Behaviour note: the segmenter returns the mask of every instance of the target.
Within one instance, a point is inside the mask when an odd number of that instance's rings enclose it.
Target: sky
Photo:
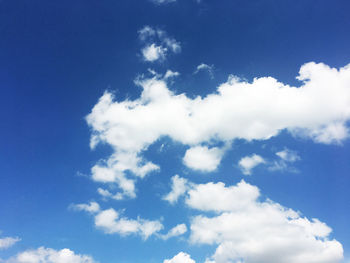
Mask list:
[[[350,263],[350,174],[350,15],[350,2],[346,0],[250,0],[119,0],[83,0],[39,1],[0,0],[0,168],[0,263],[295,263]]]

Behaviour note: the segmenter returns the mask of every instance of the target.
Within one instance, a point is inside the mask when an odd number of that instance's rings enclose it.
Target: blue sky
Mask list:
[[[122,263],[161,262],[165,263],[312,262],[327,263],[348,262],[350,257],[349,196],[350,145],[349,136],[350,102],[350,3],[346,1],[288,1],[248,1],[172,0],[32,1],[1,0],[0,7],[1,146],[0,151],[0,262],[13,263],[81,263]]]

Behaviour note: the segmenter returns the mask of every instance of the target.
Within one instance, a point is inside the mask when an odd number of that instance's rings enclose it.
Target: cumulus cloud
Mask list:
[[[199,65],[198,65],[195,71],[194,70],[194,74],[196,74],[201,71],[207,71],[211,79],[215,78],[214,77],[214,66],[212,65],[208,65],[204,63],[203,63]]]
[[[41,247],[35,250],[28,250],[20,253],[6,261],[6,263],[93,263],[95,262],[91,256],[85,255],[76,254],[71,250],[66,248],[61,250],[57,250],[50,248]]]
[[[190,241],[194,244],[218,244],[215,254],[206,262],[224,263],[231,262],[260,263],[302,263],[306,262],[329,263],[340,262],[343,258],[343,248],[339,242],[328,237],[332,230],[324,223],[316,219],[307,219],[294,210],[286,208],[270,200],[260,201],[258,188],[242,181],[235,186],[226,187],[221,183],[215,184],[211,183],[200,185],[193,189],[187,202],[190,207],[202,211],[212,211],[219,214],[211,217],[200,215],[193,218],[191,224],[191,232]]]
[[[219,86],[217,91],[204,97],[191,98],[183,94],[176,94],[168,88],[166,80],[155,77],[147,79],[140,79],[135,83],[143,88],[139,98],[132,100],[117,101],[111,93],[107,92],[101,97],[86,119],[92,130],[91,146],[101,143],[105,143],[111,146],[114,152],[110,158],[93,167],[92,171],[93,179],[100,182],[116,183],[122,190],[125,196],[135,197],[135,180],[142,177],[151,172],[160,169],[157,165],[143,159],[142,152],[159,139],[166,136],[177,142],[193,147],[197,145],[208,144],[212,141],[230,142],[236,139],[253,140],[267,140],[279,134],[281,130],[286,130],[294,136],[309,138],[315,142],[328,144],[333,143],[339,143],[348,137],[348,131],[347,122],[350,118],[350,65],[339,69],[331,68],[324,64],[310,62],[301,67],[298,78],[303,83],[298,87],[294,87],[278,82],[274,77],[266,77],[256,78],[251,82],[244,81],[232,76],[224,83]],[[159,34],[148,32],[143,35]],[[126,175],[126,171],[131,172]]]
[[[194,170],[198,170],[204,172],[211,172],[217,169],[217,168],[221,161],[222,157],[224,153],[224,150],[217,147],[210,148],[210,149],[206,146],[194,146],[196,147],[192,147],[186,151],[184,158],[183,156],[183,161],[186,166]]]
[[[137,177],[143,178],[147,174],[153,171],[159,170],[159,167],[151,162],[146,162],[141,158],[134,152],[121,151],[117,151],[116,153],[110,156],[108,160],[104,160],[93,166],[91,170],[92,174],[92,179],[97,182],[106,183],[116,183],[122,191],[114,195],[115,199],[120,200],[126,198],[136,198],[135,187],[135,178],[129,178],[126,174],[127,170]],[[109,194],[104,190],[105,195]],[[100,190],[101,195],[103,191]]]
[[[172,184],[172,188],[170,192],[165,196],[164,195],[163,200],[165,200],[172,204],[176,203],[179,197],[185,194],[189,186],[188,184],[188,180],[177,175],[176,175],[171,178]]]
[[[242,180],[236,186],[226,187],[224,183],[212,183],[202,184],[196,185],[192,184],[192,188],[188,191],[188,195],[185,201],[188,206],[195,209],[203,211],[230,211],[234,209],[240,209],[248,205],[253,201],[257,199],[259,195],[259,190],[258,188],[247,183]]]
[[[164,240],[166,240],[170,238],[182,235],[187,232],[187,228],[185,224],[179,224],[177,225],[171,229],[170,229],[168,233],[163,235],[158,235]]]
[[[154,28],[149,26],[146,26],[139,30],[139,39],[146,45],[142,48],[141,52],[143,59],[148,62],[161,61],[165,60],[166,57],[169,52],[175,53],[179,53],[181,51],[181,47],[180,43],[173,38],[168,36],[164,30]],[[171,1],[158,0],[155,2],[160,3],[170,2]]]
[[[20,238],[16,237],[2,237],[4,238],[0,238],[0,250],[5,249],[6,249],[13,246],[15,244],[21,240]]]
[[[122,236],[127,236],[132,234],[139,235],[144,239],[148,239],[151,235],[155,234],[164,228],[162,224],[159,220],[148,220],[140,218],[135,219],[131,219],[124,217],[117,211],[111,208],[105,210],[101,210],[99,205],[94,202],[89,203],[91,204],[85,204],[73,205],[73,208],[93,214],[95,226],[99,229],[103,230],[107,234],[118,234]]]
[[[241,169],[243,174],[248,175],[249,175],[252,173],[252,169],[260,164],[262,164],[266,162],[260,155],[254,154],[253,155],[244,157],[240,160],[238,164]]]
[[[196,262],[192,259],[191,258],[189,254],[182,252],[181,252],[175,256],[171,259],[167,259],[162,262],[164,263],[194,263]]]
[[[340,262],[343,258],[343,247],[337,240],[330,238],[332,229],[324,223],[315,218],[309,219],[292,209],[287,208],[269,199],[262,200],[259,188],[242,180],[235,185],[227,186],[221,182],[216,183],[196,184],[188,182],[189,187],[186,193],[185,203],[188,207],[204,213],[191,218],[190,231],[190,244],[202,244],[217,245],[215,253],[205,263],[226,263],[230,262],[261,263],[302,263],[307,262],[320,263],[333,263]]]
[[[125,218],[126,217],[120,217],[120,213],[111,208],[110,209],[104,210],[99,213],[95,216],[95,226],[101,229],[108,234],[112,234],[116,233],[122,236],[126,236],[132,234],[136,234],[140,235],[144,239],[148,239],[152,235],[160,231],[163,227],[160,221],[156,220],[154,221],[137,218],[137,220]]]

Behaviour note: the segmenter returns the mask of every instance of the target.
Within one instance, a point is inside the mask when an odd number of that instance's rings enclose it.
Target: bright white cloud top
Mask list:
[[[194,170],[198,170],[204,172],[211,172],[217,169],[217,168],[220,163],[224,153],[224,149],[221,149],[217,147],[209,148],[206,146],[196,146],[187,150],[184,157],[183,156],[183,161],[186,166]]]
[[[331,228],[317,219],[309,219],[302,217],[300,213],[282,206],[270,200],[261,200],[259,188],[242,181],[236,185],[227,187],[222,183],[191,184],[191,189],[187,192],[185,201],[188,207],[203,212],[213,212],[217,214],[209,216],[205,214],[196,216],[192,219],[190,229],[190,243],[195,244],[214,244],[218,246],[213,256],[206,262],[224,263],[231,262],[260,263],[302,263],[306,262],[329,263],[340,262],[343,258],[343,248],[339,242],[330,238]],[[181,253],[171,260],[186,257]]]
[[[136,177],[143,178],[146,174],[159,169],[158,165],[144,159],[141,155],[148,147],[159,139],[166,136],[173,140],[192,147],[214,141],[230,142],[236,139],[255,140],[266,140],[277,135],[283,130],[287,130],[293,135],[311,139],[316,142],[325,144],[338,143],[348,137],[348,128],[346,124],[350,117],[350,65],[337,69],[333,68],[321,63],[317,64],[312,62],[302,66],[298,78],[303,84],[299,87],[292,87],[282,83],[271,77],[256,78],[250,83],[231,76],[228,81],[220,85],[215,93],[192,99],[183,94],[175,94],[167,86],[166,80],[155,77],[148,79],[141,79],[136,82],[143,90],[140,98],[133,100],[116,101],[113,95],[107,92],[102,96],[86,119],[92,130],[91,147],[94,148],[99,143],[107,143],[114,149],[114,153],[107,160],[103,160],[92,168],[92,177],[94,181],[109,183],[116,183],[122,191],[124,196],[135,197],[135,181]],[[219,157],[205,148],[193,148],[187,163],[191,167],[197,167],[194,156],[207,158],[212,161],[210,166],[201,170],[211,170],[216,167]],[[134,174],[134,178],[128,178],[124,172],[129,171]],[[203,149],[196,154],[193,154],[193,149]],[[148,32],[144,35],[156,34]]]
[[[186,254],[188,253],[181,252],[175,256],[171,259],[167,259],[162,262],[165,263],[194,263],[196,262],[192,259],[191,259],[190,255]]]

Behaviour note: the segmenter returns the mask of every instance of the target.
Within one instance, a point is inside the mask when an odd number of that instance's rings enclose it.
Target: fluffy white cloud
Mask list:
[[[90,202],[90,204],[80,204],[70,206],[74,209],[87,212],[93,214],[95,226],[103,231],[108,234],[118,234],[122,236],[125,236],[133,234],[140,235],[144,240],[148,239],[152,235],[157,233],[164,228],[162,224],[159,220],[148,220],[140,218],[134,219],[130,219],[126,217],[122,217],[120,213],[112,208],[101,210],[99,205],[94,202]]]
[[[156,29],[149,26],[145,26],[138,32],[140,40],[146,44],[141,51],[144,60],[149,62],[160,61],[164,60],[169,52],[178,53],[181,51],[181,47],[180,43],[173,38],[169,37],[165,31],[160,29]],[[159,3],[172,2],[168,0],[156,0],[155,2]]]
[[[196,147],[192,147],[186,151],[184,158],[183,156],[183,161],[186,166],[192,169],[197,170],[204,172],[210,172],[216,170],[221,161],[222,157],[224,153],[224,150],[217,147],[210,148],[210,149],[206,146],[194,146]]]
[[[147,239],[150,236],[160,231],[163,227],[160,221],[157,220],[153,221],[137,218],[137,220],[125,218],[126,217],[120,217],[120,214],[116,211],[112,208],[104,210],[95,215],[95,226],[101,229],[108,234],[112,234],[116,233],[120,235],[125,236],[132,234],[136,234],[140,235],[143,239]]]
[[[212,65],[208,65],[204,63],[203,63],[199,65],[198,65],[195,71],[194,70],[194,74],[196,74],[201,71],[203,71],[203,70],[208,72],[211,79],[215,78],[214,77],[214,66]]]
[[[218,246],[214,255],[206,262],[225,263],[231,262],[260,263],[302,263],[307,262],[316,263],[333,263],[340,262],[343,258],[343,247],[338,241],[329,239],[331,229],[325,224],[316,219],[309,220],[293,210],[284,207],[270,200],[259,201],[259,189],[242,181],[235,186],[226,187],[221,183],[215,184],[211,183],[195,186],[189,193],[189,197],[185,202],[192,208],[202,211],[214,211],[219,215],[210,217],[202,215],[197,216],[192,219],[190,241],[194,244],[217,244]]]
[[[28,250],[20,253],[14,257],[4,262],[9,263],[93,263],[95,262],[92,257],[85,255],[76,254],[71,250],[66,248],[61,250],[56,250],[49,248],[41,247],[35,250]]]
[[[166,55],[167,50],[168,49],[161,46],[158,46],[153,43],[153,44],[148,45],[142,49],[142,54],[145,60],[151,62],[158,60],[164,60]]]
[[[21,240],[20,238],[16,237],[2,237],[4,238],[0,238],[0,250],[5,249],[6,249],[12,246]]]
[[[132,172],[132,174],[138,177],[143,178],[147,174],[153,171],[159,170],[159,167],[151,162],[144,162],[142,158],[138,157],[136,153],[132,152],[122,151],[117,151],[117,153],[112,155],[107,161],[101,161],[97,164],[91,169],[92,173],[92,179],[97,182],[108,183],[117,183],[122,192],[115,194],[114,197],[119,200],[127,197],[132,198],[136,197],[135,188],[135,179],[131,178],[128,178],[125,172],[128,171]],[[103,194],[108,194],[105,190]],[[100,194],[103,192],[99,190]]]
[[[338,143],[348,137],[348,128],[346,124],[350,117],[350,65],[339,69],[331,68],[324,64],[311,62],[302,66],[298,79],[302,81],[301,87],[292,87],[282,83],[271,77],[256,78],[250,83],[231,76],[228,81],[219,86],[217,91],[204,97],[189,98],[184,94],[176,94],[168,89],[166,80],[155,77],[148,79],[142,79],[135,82],[143,88],[140,98],[133,100],[116,101],[111,93],[106,92],[100,99],[86,119],[93,131],[91,142],[92,147],[101,142],[112,146],[114,153],[109,160],[97,165],[92,169],[93,179],[100,182],[114,182],[122,189],[126,196],[135,197],[135,179],[125,175],[125,171],[129,171],[137,177],[142,177],[152,171],[159,169],[155,164],[143,160],[142,153],[153,143],[162,137],[167,136],[175,141],[191,146],[209,143],[213,140],[227,142],[237,139],[254,140],[266,140],[279,134],[280,130],[287,130],[293,135],[308,138],[320,143]],[[149,35],[154,33],[144,33]]]
[[[215,211],[219,212],[224,211],[230,211],[234,209],[239,209],[245,207],[251,203],[256,200],[259,195],[259,189],[256,187],[249,184],[242,180],[236,186],[226,187],[224,183],[214,183],[200,184],[196,185],[192,184],[192,188],[188,191],[188,195],[185,201],[189,207],[204,211]]]
[[[172,187],[171,192],[169,192],[165,197],[164,195],[163,200],[165,200],[172,204],[173,204],[177,201],[179,197],[185,194],[189,186],[188,187],[188,183],[187,179],[179,177],[180,176],[176,175],[171,178],[172,183]]]
[[[187,232],[187,228],[185,224],[179,224],[177,225],[171,229],[170,229],[168,233],[164,235],[159,235],[162,239],[166,240],[172,237],[174,237],[182,235]]]
[[[175,256],[171,259],[167,259],[162,262],[165,263],[194,263],[196,262],[192,259],[191,259],[190,255],[186,254],[188,253],[181,252]]]
[[[249,175],[252,173],[252,169],[260,164],[262,164],[266,162],[262,157],[256,154],[252,154],[254,155],[244,157],[240,160],[238,164],[242,171],[244,175]]]

